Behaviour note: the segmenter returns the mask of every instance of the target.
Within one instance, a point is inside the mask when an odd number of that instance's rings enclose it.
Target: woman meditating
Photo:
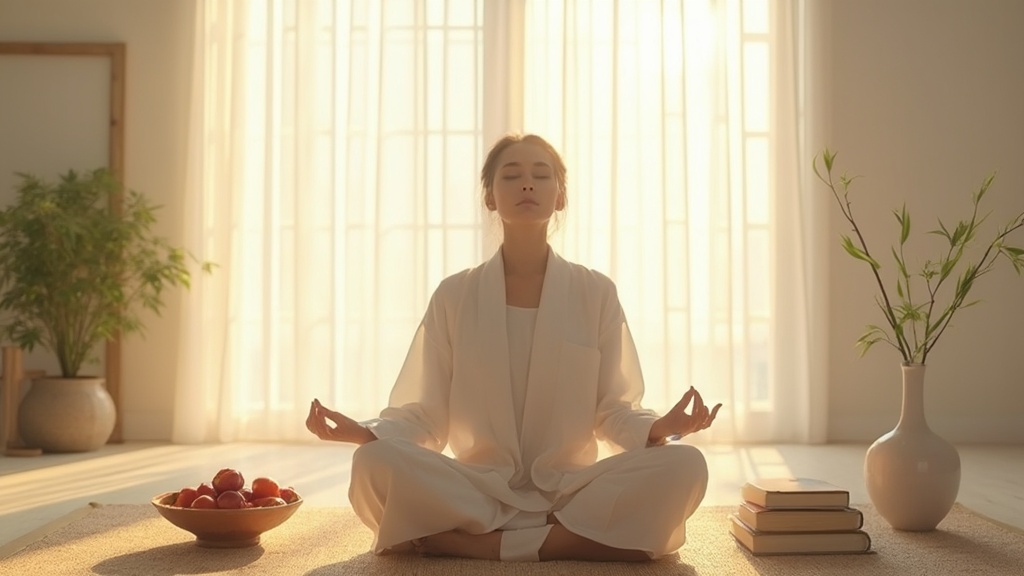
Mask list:
[[[651,560],[674,552],[685,542],[685,523],[703,499],[709,475],[704,457],[695,447],[666,442],[711,426],[721,405],[709,410],[692,386],[663,417],[640,406],[644,386],[637,353],[613,282],[604,275],[559,257],[548,245],[548,227],[554,214],[566,208],[566,169],[556,149],[537,135],[508,135],[491,148],[481,172],[483,203],[501,219],[504,236],[501,247],[487,262],[444,279],[434,292],[385,408],[376,419],[361,423],[312,401],[306,426],[319,439],[360,444],[353,457],[350,498],[354,511],[374,533],[374,553],[415,552],[426,555],[529,561],[567,559],[605,561]],[[598,440],[607,441],[617,452],[598,461]],[[441,453],[448,446],[454,458]]]

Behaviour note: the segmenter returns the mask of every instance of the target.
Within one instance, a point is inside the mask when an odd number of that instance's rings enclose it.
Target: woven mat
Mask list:
[[[606,564],[575,562],[517,563],[396,556],[377,557],[368,552],[372,536],[348,508],[303,507],[286,523],[264,534],[259,545],[244,549],[208,549],[195,546],[192,535],[171,525],[147,505],[95,505],[52,525],[50,532],[23,539],[0,551],[0,574],[44,576],[91,574],[118,576],[165,576],[185,574],[219,575],[223,574],[399,576],[403,575],[452,576],[488,574],[526,576],[564,574],[599,575],[824,575],[1004,575],[1024,573],[1024,533],[992,522],[957,504],[935,532],[911,533],[893,531],[868,505],[857,506],[865,513],[865,530],[871,535],[874,553],[861,555],[753,557],[740,548],[728,533],[727,515],[734,507],[702,507],[688,523],[688,542],[676,556],[644,564]]]

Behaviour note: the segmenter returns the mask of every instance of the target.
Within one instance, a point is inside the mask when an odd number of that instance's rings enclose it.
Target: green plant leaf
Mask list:
[[[825,164],[827,172],[831,172],[832,171],[835,158],[836,154],[832,153],[825,147],[823,154],[823,160]]]
[[[991,185],[994,180],[996,174],[993,172],[984,180],[980,188],[973,197],[973,201],[975,205],[979,204]]]
[[[960,257],[960,253],[959,252],[950,258],[945,259],[941,262],[940,279],[946,279],[955,268],[958,262]]]
[[[880,265],[863,251],[856,247],[850,237],[843,235],[843,246],[847,253],[859,260],[867,262],[874,268],[880,268]]]
[[[143,332],[140,309],[163,310],[165,292],[169,287],[186,286],[194,259],[185,259],[178,250],[152,231],[158,209],[141,194],[124,188],[106,168],[86,172],[66,171],[54,184],[28,174],[20,174],[15,201],[0,211],[0,270],[0,311],[4,320],[0,332],[26,349],[42,347],[57,356],[63,376],[76,376],[83,365],[95,361],[98,346],[115,335]],[[120,202],[123,210],[115,214],[110,207]]]
[[[890,279],[883,279],[880,265],[871,255],[859,224],[853,214],[848,196],[853,180],[845,175],[838,179],[838,186],[832,181],[835,153],[826,148],[823,155],[828,173],[827,178],[815,168],[815,172],[830,191],[843,215],[852,227],[853,236],[841,236],[842,247],[852,257],[870,264],[876,287],[875,302],[889,326],[869,325],[868,330],[857,342],[863,353],[880,341],[899,351],[905,362],[915,361],[924,362],[958,311],[979,303],[968,298],[978,279],[993,269],[1000,254],[1006,256],[1018,274],[1024,274],[1024,249],[1007,245],[1010,235],[1024,226],[1024,212],[1019,213],[993,235],[989,243],[980,245],[980,258],[972,253],[976,239],[984,233],[982,228],[993,213],[987,212],[980,216],[980,204],[993,183],[995,174],[989,175],[972,195],[972,211],[951,230],[942,220],[938,218],[938,227],[925,233],[944,237],[948,246],[938,258],[925,259],[923,264],[912,275],[902,249],[910,241],[912,217],[905,204],[892,212],[900,226],[899,243],[890,249],[898,270],[893,300],[887,291]],[[945,283],[951,277],[956,277],[955,285],[951,290]],[[923,279],[923,283],[911,282],[911,277]]]
[[[1024,269],[1024,249],[1010,246],[1000,245],[999,248],[1000,253],[1007,257],[1010,261],[1018,275],[1020,275]]]
[[[905,278],[909,277],[909,274],[903,259],[893,246],[891,249],[893,257],[896,263],[901,277]]]
[[[907,241],[909,237],[911,229],[911,222],[909,213],[907,212],[905,204],[904,204],[898,213],[894,211],[898,222],[901,226],[900,245],[904,245]]]
[[[962,221],[958,223],[951,239],[951,245],[954,247],[962,247],[973,239],[977,223]]]

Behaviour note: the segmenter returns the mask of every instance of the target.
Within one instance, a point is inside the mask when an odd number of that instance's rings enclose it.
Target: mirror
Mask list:
[[[28,172],[45,179],[53,179],[70,169],[85,171],[106,165],[120,181],[124,182],[124,127],[126,48],[124,43],[72,43],[0,42],[0,203],[9,203],[15,196],[16,172]],[[116,408],[117,419],[109,442],[123,442],[121,398],[121,342],[119,337],[108,342],[103,360],[102,372]],[[55,373],[55,360],[41,353],[26,355],[25,367],[38,367]],[[120,205],[113,205],[112,210],[120,210]]]

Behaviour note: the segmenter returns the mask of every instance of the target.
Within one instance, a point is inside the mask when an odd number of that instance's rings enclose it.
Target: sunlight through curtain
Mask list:
[[[477,177],[487,147],[505,131],[539,132],[563,151],[569,168],[569,210],[551,242],[560,253],[615,278],[643,360],[650,408],[667,409],[691,383],[727,407],[703,440],[816,441],[808,355],[808,277],[803,231],[799,149],[797,13],[788,2],[761,0],[698,1],[394,0],[204,2],[197,16],[186,240],[197,253],[221,265],[214,277],[187,295],[173,438],[177,442],[310,439],[302,420],[313,396],[357,419],[374,417],[385,401],[430,294],[444,276],[479,263],[497,249],[499,231],[481,207]]]
[[[800,199],[795,79],[798,51],[793,3],[762,0],[703,2],[540,0],[525,4],[524,129],[549,135],[565,154],[570,171],[570,209],[565,228],[552,242],[564,255],[606,272],[615,279],[644,365],[648,406],[668,408],[691,383],[708,398],[726,405],[715,426],[700,436],[722,441],[820,441],[810,422],[824,412],[819,394],[809,388],[806,322],[808,318],[803,266],[792,266],[801,256],[801,238],[789,235],[799,224]]]

